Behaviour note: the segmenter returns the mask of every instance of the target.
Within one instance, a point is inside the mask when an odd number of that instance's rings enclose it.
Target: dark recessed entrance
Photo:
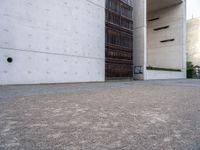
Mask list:
[[[106,78],[107,80],[111,79],[115,79],[132,78],[133,76],[133,25],[132,14],[133,10],[131,0],[106,0],[106,53]]]

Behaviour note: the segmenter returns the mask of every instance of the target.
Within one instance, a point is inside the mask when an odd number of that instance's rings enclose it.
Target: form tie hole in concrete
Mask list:
[[[8,56],[7,61],[8,63],[12,63],[13,62],[13,58],[9,57]]]

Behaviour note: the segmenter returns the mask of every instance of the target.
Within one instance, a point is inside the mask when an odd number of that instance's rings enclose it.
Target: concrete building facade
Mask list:
[[[187,21],[187,51],[188,61],[192,62],[194,66],[200,66],[200,17],[198,18],[194,18],[190,20]]]
[[[51,83],[79,82],[100,81],[104,81],[105,59],[105,1],[93,0],[30,0],[2,0],[0,3],[0,15],[1,20],[0,25],[1,32],[0,43],[1,68],[0,77],[0,84],[28,84]],[[12,58],[13,60],[10,64],[7,60],[8,58]]]
[[[186,15],[186,2],[182,0],[135,0],[134,10],[133,17],[134,15],[134,29],[133,33],[134,37],[133,41],[134,49],[134,67],[136,74],[134,75],[135,79],[142,79],[146,80],[151,79],[167,79],[186,78]],[[136,73],[140,67],[142,73]],[[154,69],[148,69],[150,68],[156,68]]]
[[[105,10],[106,0],[15,0],[0,0],[0,19],[1,17],[0,27],[0,85],[19,84],[63,83],[76,82],[101,82],[105,81],[105,24]],[[132,61],[133,71],[133,78],[145,80],[150,79],[162,79],[185,78],[186,63],[185,38],[185,22],[186,18],[185,11],[185,1],[181,0],[122,0],[133,7],[133,57]],[[180,69],[180,71],[163,71],[147,70],[148,66],[160,68],[165,68]]]

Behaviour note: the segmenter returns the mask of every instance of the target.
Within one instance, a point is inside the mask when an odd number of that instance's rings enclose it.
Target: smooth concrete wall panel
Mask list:
[[[135,70],[135,67],[142,67],[142,73],[140,74],[133,73],[135,74],[133,76],[135,80],[136,79],[142,80],[145,78],[146,62],[146,39],[147,41],[146,35],[147,31],[146,33],[146,7],[147,1],[145,0],[134,0],[133,3],[133,27],[134,25],[133,34],[133,66]]]
[[[105,8],[105,0],[86,0],[93,3],[101,7]]]
[[[148,19],[157,18],[155,17],[160,17],[160,19],[152,22],[148,24],[149,27],[157,25],[158,21],[160,23],[166,24],[164,23],[169,23],[169,21],[172,22],[177,22],[175,21],[180,20],[184,18],[184,13],[182,9],[184,4],[182,3],[183,4],[176,5],[162,9],[161,9],[151,12],[148,13]]]
[[[146,1],[148,0],[134,0],[133,3],[133,21],[134,19],[133,24],[134,29],[138,28],[143,27],[146,25],[146,17],[145,19],[146,15]]]
[[[195,18],[188,21],[187,24],[187,47],[188,57],[188,61],[192,62],[195,66],[196,65],[200,66],[200,16],[199,18]]]
[[[56,48],[56,53],[64,54],[63,53],[78,55],[83,55],[87,57],[99,57],[104,58],[104,53],[97,50],[104,47],[103,43],[104,41],[102,34],[104,34],[105,27],[104,18],[104,13],[102,13],[102,8],[97,8],[97,6],[93,4],[86,1],[85,2],[81,1],[74,0],[73,2],[68,1],[66,9],[71,8],[69,13],[63,11],[67,16],[64,15],[57,5],[58,8],[51,8],[52,14],[47,15],[43,16],[44,13],[39,14],[35,13],[37,9],[36,7],[34,12],[32,13],[41,19],[35,20],[34,19],[28,24],[30,25],[25,25],[24,20],[21,20],[20,17],[24,15],[25,16],[21,18],[25,18],[26,12],[21,13],[18,18],[13,19],[12,16],[3,16],[3,21],[0,22],[0,26],[3,30],[1,31],[4,36],[0,40],[1,47],[5,47],[19,49],[31,50],[54,53]],[[35,23],[43,21],[44,23],[38,25],[34,25]],[[31,21],[31,17],[27,16],[27,20],[30,19]],[[85,8],[86,3],[89,8]],[[93,34],[97,32],[99,34]],[[91,40],[93,42],[87,42]],[[50,7],[48,10],[50,11]],[[57,14],[57,16],[54,15]]]
[[[147,36],[148,34],[148,47],[149,49],[153,48],[166,47],[179,45],[183,45],[184,43],[183,38],[183,34],[182,30],[183,26],[182,22],[173,22],[169,23],[163,24],[158,24],[154,26],[150,27],[148,27]],[[162,30],[158,31],[154,31],[155,27],[156,28],[162,27],[167,25],[171,26],[167,29]],[[165,40],[167,39],[175,39],[175,41],[171,42],[162,43],[159,41]]]
[[[145,51],[144,53],[145,47],[145,43],[144,45],[145,39],[145,34],[144,34],[146,30],[144,29],[146,28],[138,28],[134,30],[133,40],[134,50],[133,52],[134,54],[133,64],[136,66],[143,66],[144,64],[144,59]]]
[[[40,53],[30,52],[8,51],[4,49],[0,49],[0,53],[1,57],[0,63],[4,66],[1,70],[0,74],[1,74],[0,81],[1,79],[1,84],[20,84],[26,84],[31,82],[33,84],[46,83],[50,83],[75,82],[79,82],[102,81],[97,79],[97,78],[101,79],[104,78],[104,73],[100,70],[95,69],[104,67],[104,61],[100,59],[99,60],[95,59],[85,58],[80,57],[80,58],[68,56],[59,55],[55,55]],[[15,58],[12,64],[6,62],[7,57],[11,57]]]
[[[182,0],[148,0],[148,12],[154,11],[159,9],[163,9],[167,7],[173,6],[174,5],[179,4],[184,1]]]
[[[182,0],[183,4],[182,5],[183,19],[183,23],[182,21],[183,25],[183,30],[182,28],[183,36],[183,47],[182,52],[183,62],[182,66],[183,64],[182,71],[185,79],[186,77],[187,79],[187,10],[186,6],[187,4],[187,0]]]
[[[148,49],[148,56],[151,56],[149,57],[148,58],[148,62],[152,64],[149,66],[152,66],[164,68],[171,68],[182,69],[182,52],[183,46],[179,46],[179,45],[177,46],[173,46],[161,47],[152,49]],[[169,55],[172,54],[174,55]]]
[[[159,71],[147,70],[146,72],[147,76],[146,74],[146,80],[150,80],[165,79],[181,79],[185,78],[185,74],[184,72],[180,72],[164,71]]]
[[[44,83],[76,82],[100,81],[104,81],[105,63],[105,0],[98,1],[96,0],[46,0],[2,0],[0,3],[0,15],[1,19],[0,26],[0,38],[0,44],[1,52],[0,56],[2,61],[1,65],[0,84],[21,84]],[[9,64],[6,61],[6,57],[13,57],[13,62]],[[15,76],[13,79],[13,73],[15,73],[18,72]],[[66,70],[69,74],[63,74]],[[50,64],[49,62],[44,60],[51,60]],[[33,73],[24,73],[28,71]],[[72,77],[72,74],[77,74],[78,74]],[[88,64],[84,65],[86,61]],[[68,63],[62,63],[66,61]]]
[[[184,46],[184,30],[183,32],[184,24],[184,13],[183,9],[184,3],[177,5],[165,9],[152,12],[148,13],[148,19],[158,17],[161,19],[151,22],[148,21],[148,27],[147,31],[148,41],[147,48],[148,46],[147,55],[147,65],[150,66],[164,68],[172,68],[183,69],[183,65],[184,61],[183,55],[184,51],[183,52]],[[169,26],[169,28],[157,31],[154,31],[155,28],[163,27],[164,26]],[[174,39],[174,41],[170,42],[163,43],[159,41],[167,40],[168,39]]]

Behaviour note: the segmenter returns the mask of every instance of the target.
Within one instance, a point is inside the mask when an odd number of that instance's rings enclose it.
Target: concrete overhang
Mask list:
[[[175,5],[179,4],[183,2],[183,0],[147,0],[147,4],[148,12],[150,12],[165,8]]]

